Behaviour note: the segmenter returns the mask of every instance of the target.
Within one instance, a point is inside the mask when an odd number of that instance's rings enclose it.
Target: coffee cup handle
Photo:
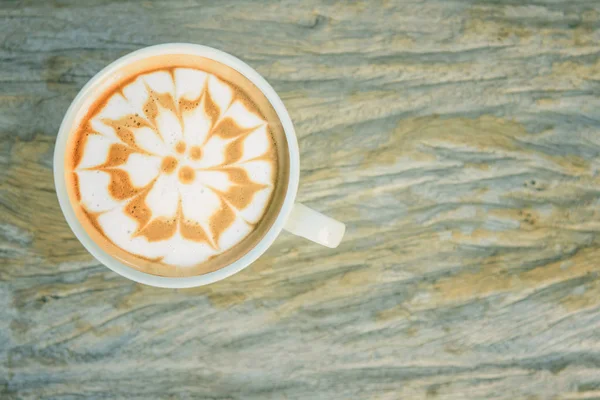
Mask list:
[[[295,203],[286,223],[284,229],[291,233],[305,238],[322,245],[332,248],[336,248],[343,238],[345,231],[345,225],[341,222],[335,220],[297,202]]]

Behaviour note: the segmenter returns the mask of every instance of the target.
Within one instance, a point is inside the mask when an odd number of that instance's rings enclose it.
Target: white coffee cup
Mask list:
[[[231,55],[216,49],[196,44],[173,43],[147,47],[131,53],[113,62],[93,77],[78,94],[70,106],[60,126],[54,152],[54,179],[60,206],[71,229],[87,250],[99,261],[117,273],[134,281],[153,286],[171,288],[185,288],[199,286],[219,281],[244,269],[266,251],[283,229],[323,245],[333,248],[337,247],[345,233],[345,225],[295,201],[299,180],[299,151],[293,124],[283,103],[275,91],[262,76],[244,62]],[[128,266],[112,256],[97,245],[89,236],[77,218],[68,197],[65,179],[65,151],[68,138],[72,131],[74,122],[90,105],[94,99],[93,95],[120,78],[119,72],[128,64],[153,56],[171,54],[187,54],[208,58],[226,65],[236,70],[256,85],[268,99],[278,115],[284,129],[289,149],[289,179],[284,201],[276,220],[258,244],[243,256],[230,264],[216,271],[201,275],[188,277],[163,277],[142,272]]]

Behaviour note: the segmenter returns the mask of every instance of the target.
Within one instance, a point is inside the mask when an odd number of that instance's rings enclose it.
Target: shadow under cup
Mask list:
[[[82,96],[76,109],[72,121],[68,127],[68,136],[63,154],[63,160],[54,160],[63,163],[65,184],[70,206],[77,220],[87,235],[104,253],[130,267],[142,272],[163,277],[191,277],[210,273],[221,269],[239,260],[258,245],[273,226],[280,214],[287,197],[290,180],[290,157],[287,137],[278,114],[265,94],[249,79],[232,67],[206,57],[196,55],[175,53],[169,54],[152,55],[120,65],[111,71],[111,66],[118,64],[118,60],[94,78],[78,97]],[[229,249],[215,255],[199,264],[187,267],[174,266],[162,262],[162,258],[151,259],[129,253],[113,243],[103,232],[97,222],[97,217],[85,209],[80,203],[79,183],[75,169],[81,156],[78,152],[85,140],[89,119],[106,104],[108,98],[141,75],[160,70],[168,70],[174,68],[191,68],[209,73],[228,83],[256,107],[261,116],[268,124],[269,132],[273,140],[277,167],[274,180],[274,187],[264,213],[246,237]]]

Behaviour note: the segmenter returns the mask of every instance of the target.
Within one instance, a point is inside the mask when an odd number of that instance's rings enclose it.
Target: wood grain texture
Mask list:
[[[0,12],[0,399],[156,398],[261,399],[599,399],[600,390],[600,4],[594,0],[495,1],[491,0],[371,1],[144,1],[78,0],[22,1],[2,0]],[[225,281],[192,290],[166,290],[137,285],[111,272],[92,258],[72,235],[59,209],[52,180],[52,148],[61,118],[76,93],[93,74],[118,57],[146,45],[177,41],[202,43],[233,53],[258,69],[280,94],[295,121],[302,157],[300,201],[347,223],[347,237],[338,249],[330,250],[284,233],[257,263]]]

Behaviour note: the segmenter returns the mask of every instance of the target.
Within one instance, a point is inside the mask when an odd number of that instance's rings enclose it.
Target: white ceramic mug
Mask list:
[[[54,155],[54,179],[60,206],[70,227],[84,246],[95,258],[114,271],[129,279],[152,286],[172,288],[184,288],[198,286],[216,282],[244,269],[266,251],[283,229],[323,245],[334,248],[339,244],[345,231],[345,225],[305,206],[295,202],[299,180],[299,153],[297,140],[291,119],[282,101],[273,89],[262,76],[244,62],[226,53],[209,47],[192,44],[173,43],[147,47],[129,54],[113,62],[93,77],[78,94],[70,106],[63,120],[58,133]],[[93,95],[111,83],[120,78],[119,72],[127,64],[152,56],[169,54],[187,54],[209,58],[233,68],[250,80],[263,92],[275,110],[283,126],[289,149],[289,179],[284,201],[276,220],[258,244],[243,256],[225,267],[210,273],[189,277],[165,277],[144,273],[126,265],[103,250],[91,239],[77,218],[67,195],[65,179],[64,160],[66,144],[74,124],[86,110],[94,99]]]

